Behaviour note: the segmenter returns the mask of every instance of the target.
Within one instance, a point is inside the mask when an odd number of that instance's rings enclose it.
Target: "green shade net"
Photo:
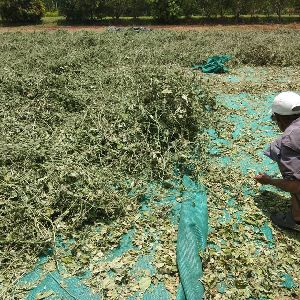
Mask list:
[[[206,130],[211,139],[210,150],[210,154],[216,158],[219,166],[225,170],[230,165],[236,165],[246,177],[250,169],[255,171],[255,173],[262,171],[276,178],[279,171],[277,164],[273,162],[261,152],[266,147],[265,142],[266,135],[271,140],[276,138],[278,134],[275,130],[270,120],[269,111],[274,98],[275,93],[268,93],[257,95],[246,93],[237,94],[229,93],[227,94],[219,94],[216,99],[219,105],[223,105],[225,109],[234,110],[231,114],[227,116],[228,123],[232,124],[231,137],[226,140],[219,136],[217,132],[213,129]],[[264,244],[265,249],[271,249],[277,246],[272,229],[269,221],[259,225],[254,223],[245,223],[243,216],[245,211],[239,211],[240,207],[237,203],[237,199],[233,198],[227,200],[225,208],[222,212],[219,221],[222,225],[232,223],[232,230],[238,228],[238,224],[243,224],[248,227],[257,238],[256,242],[258,246]],[[248,142],[260,159],[256,159],[245,150],[240,147],[238,151],[226,152],[226,146],[235,144],[239,138],[247,135],[247,132],[251,132],[252,139]],[[290,274],[278,272],[277,276],[278,282],[281,282],[277,289],[283,288],[290,289],[296,288],[297,284],[295,280]],[[234,285],[228,286],[221,280],[216,285],[218,293],[225,294],[226,290],[232,289]],[[248,67],[245,73],[245,81],[254,82],[259,81],[256,77],[252,75],[252,69]],[[245,185],[242,192],[244,200],[251,196],[255,196],[256,192]],[[222,251],[222,243],[218,245],[208,242],[208,249],[213,249],[220,252]],[[228,76],[226,81],[233,83],[239,82],[239,77]],[[271,298],[262,297],[258,298],[252,296],[246,300],[266,300]],[[267,186],[261,186],[261,191],[267,190]],[[223,187],[224,191],[230,192],[227,187]],[[260,240],[262,235],[265,237],[264,241]],[[237,211],[232,213],[232,207]],[[257,251],[256,255],[261,255]],[[227,274],[227,279],[231,276]],[[213,230],[214,229],[213,224],[211,224]]]
[[[177,248],[176,252],[180,283],[177,289],[176,300],[200,300],[204,298],[204,287],[200,280],[203,274],[201,258],[199,254],[206,246],[208,226],[207,200],[205,192],[202,187],[186,175],[179,182],[175,183],[168,196],[155,205],[152,209],[160,209],[160,204],[167,204],[173,209],[169,217],[174,225],[178,224]],[[220,94],[217,98],[217,102],[225,106],[225,108],[245,111],[245,116],[234,113],[228,116],[228,120],[233,126],[231,138],[227,140],[219,136],[214,129],[206,130],[211,139],[210,148],[210,156],[216,156],[219,166],[225,169],[230,163],[237,166],[246,175],[249,169],[262,170],[274,175],[278,172],[276,164],[272,164],[263,154],[260,161],[255,161],[245,152],[241,150],[236,153],[222,153],[222,146],[232,144],[247,131],[251,129],[253,139],[251,143],[260,154],[264,136],[268,134],[273,139],[276,135],[269,121],[268,111],[273,99],[273,95],[261,95],[262,99],[258,102],[254,95],[244,93],[240,94]],[[105,299],[100,295],[96,295],[84,284],[83,279],[89,276],[88,272],[82,277],[65,278],[55,271],[44,274],[41,267],[48,260],[48,256],[41,258],[35,269],[30,273],[23,277],[19,284],[31,283],[34,287],[28,293],[26,299],[33,300],[40,296],[44,296],[44,299],[71,299],[94,300]],[[235,220],[232,225],[233,229],[243,222],[243,211],[239,211],[236,198],[232,197],[225,202],[225,208],[220,211],[219,223],[225,224]],[[155,285],[153,284],[145,291],[138,291],[130,296],[128,300],[142,299],[147,300],[168,300],[172,298],[162,281]],[[122,237],[118,247],[106,253],[106,259],[111,260],[122,255],[134,247],[132,240],[135,233],[133,227]],[[154,244],[153,251],[146,255],[141,251],[139,259],[131,271],[138,274],[140,270],[148,270],[152,277],[157,271],[153,262],[157,244]],[[251,227],[253,232],[258,237],[257,242],[261,242],[261,235],[265,236],[265,249],[271,249],[276,246],[272,231],[267,222],[259,226],[244,224]],[[141,204],[140,213],[144,211],[151,213],[151,197],[155,192],[157,186],[149,184],[149,190],[144,200]],[[278,277],[281,281],[281,287],[288,289],[293,289],[297,283],[289,273],[283,274],[278,273]],[[232,287],[221,281],[216,284],[217,291],[222,294]],[[241,195],[246,199],[254,191],[245,186]],[[208,242],[208,249],[222,250],[222,244],[218,245]],[[257,299],[252,296],[247,300],[266,300],[265,296]],[[236,82],[237,80],[232,81],[232,77],[228,77],[228,82]],[[235,208],[235,213],[230,213],[230,208]],[[252,77],[247,80],[253,81],[258,79]],[[177,201],[180,197],[183,201]],[[178,188],[183,185],[184,189]],[[260,117],[256,119],[258,113]]]
[[[209,57],[206,63],[198,64],[193,65],[193,69],[196,70],[200,70],[204,73],[225,73],[229,71],[228,69],[224,64],[231,59],[231,56],[227,55],[222,55],[218,56]]]
[[[178,224],[178,234],[176,246],[177,259],[180,281],[177,291],[177,300],[199,300],[204,298],[204,288],[200,280],[202,273],[202,264],[199,252],[204,250],[206,245],[208,226],[207,198],[203,187],[185,175],[179,182],[175,183],[174,189],[170,189],[170,194],[166,198],[161,200],[156,209],[160,209],[159,205],[168,204],[172,208],[172,212],[169,217],[174,225]],[[74,276],[70,278],[64,278],[64,267],[60,264],[59,268],[62,274],[56,271],[48,272],[43,271],[43,266],[49,259],[52,256],[51,251],[41,258],[33,271],[22,278],[18,284],[30,284],[34,287],[28,292],[26,299],[31,300],[42,297],[49,300],[55,299],[74,300],[72,299],[93,300],[99,300],[104,299],[103,296],[94,294],[84,283],[84,279],[90,276],[88,270],[84,273],[83,277]],[[145,292],[138,290],[126,299],[131,300],[141,299],[146,300],[170,300],[172,297],[162,281],[155,285],[153,282]],[[154,244],[152,251],[146,254],[141,251],[139,258],[133,268],[127,270],[133,274],[139,274],[143,271],[148,270],[151,277],[157,273],[154,262],[154,257],[159,241]],[[106,253],[105,260],[110,261],[121,256],[128,251],[135,248],[132,242],[135,232],[134,227],[122,236],[118,247],[111,250]],[[151,213],[150,203],[157,186],[149,184],[149,190],[141,206],[140,210],[141,218],[143,212]],[[68,245],[63,243],[56,245],[68,252]],[[113,281],[115,275],[111,273],[111,278]],[[182,198],[182,202],[177,201],[178,197]],[[183,186],[183,192],[178,188]],[[138,280],[142,278],[137,275]]]
[[[200,187],[189,179],[188,177],[184,177],[183,182],[186,188],[189,187],[189,191],[183,193],[184,201],[181,209],[176,252],[177,252],[177,261],[180,278],[180,285],[177,292],[176,300],[196,300],[204,298],[204,288],[199,279],[202,277],[202,263],[199,254],[200,251],[204,251],[206,245],[208,230],[208,223],[207,200],[205,192],[201,191]]]

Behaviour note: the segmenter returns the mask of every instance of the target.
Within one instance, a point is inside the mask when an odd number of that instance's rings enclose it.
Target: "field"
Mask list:
[[[217,30],[178,32],[157,30],[136,32],[128,29],[112,32],[69,32],[61,30],[52,32],[1,32],[0,58],[3,66],[0,71],[1,132],[0,155],[0,286],[2,299],[24,299],[24,294],[31,295],[32,299],[59,298],[56,290],[44,291],[40,287],[48,275],[57,282],[63,299],[78,299],[69,290],[70,278],[76,278],[94,291],[88,299],[137,299],[151,288],[160,287],[165,299],[175,299],[179,278],[176,262],[176,246],[179,212],[186,195],[193,195],[199,184],[206,188],[209,219],[209,232],[206,250],[200,253],[203,264],[203,282],[207,299],[296,299],[300,298],[299,257],[300,244],[299,236],[273,227],[268,218],[270,211],[287,209],[287,195],[272,189],[263,189],[254,183],[253,175],[261,169],[276,175],[278,170],[261,156],[261,151],[278,133],[269,120],[268,111],[273,95],[284,90],[300,91],[299,73],[300,59],[300,35],[297,29],[258,30]],[[192,65],[204,61],[212,55],[229,54],[233,58],[228,64],[229,74],[205,74],[192,69]],[[39,275],[34,281],[24,276],[37,267]]]
[[[228,31],[240,31],[245,30],[249,31],[258,30],[264,30],[268,31],[272,30],[293,29],[300,29],[300,24],[299,22],[283,24],[276,24],[276,22],[273,24],[253,24],[249,25],[245,24],[229,24],[225,26],[220,24],[210,24],[194,25],[190,24],[172,25],[160,25],[138,24],[126,25],[122,24],[111,24],[112,27],[122,28],[126,28],[129,26],[135,26],[137,27],[144,26],[149,29],[155,30],[160,29],[165,29],[179,31],[200,31],[200,32],[209,30],[212,31],[219,31],[225,28],[227,32]],[[89,31],[102,32],[107,31],[108,25],[79,25],[60,23],[61,17],[56,18],[52,17],[46,18],[45,18],[43,23],[38,25],[27,25],[21,24],[18,26],[0,26],[0,32],[26,32],[49,31],[59,30],[78,31],[86,30]]]
[[[157,24],[151,17],[141,17],[136,20],[132,18],[122,17],[118,20],[111,18],[106,18],[101,21],[90,23],[75,24],[67,22],[64,17],[58,15],[55,13],[48,13],[42,20],[40,24],[10,24],[0,23],[0,32],[14,32],[19,31],[24,32],[47,31],[60,30],[79,31],[84,30],[100,32],[106,31],[107,27],[114,26],[122,28],[131,27],[138,27],[143,26],[150,29],[166,29],[178,31],[196,31],[217,30],[217,31],[225,29],[234,31],[247,30],[266,30],[289,29],[300,29],[299,16],[284,16],[282,22],[278,22],[277,17],[274,15],[269,19],[264,16],[258,16],[252,20],[250,16],[243,16],[243,19],[237,24],[233,16],[228,16],[228,21],[216,19],[208,20],[202,17],[198,17],[196,16],[189,20],[179,19],[176,24],[168,25]]]

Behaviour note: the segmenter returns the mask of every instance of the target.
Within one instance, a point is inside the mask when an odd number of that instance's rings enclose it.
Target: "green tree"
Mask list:
[[[46,11],[55,11],[57,10],[59,5],[58,6],[58,1],[56,0],[44,0],[44,4],[46,9]]]
[[[272,3],[273,1],[273,6],[276,13],[277,14],[280,21],[282,20],[282,14],[285,8],[287,8],[290,3],[290,1],[286,0],[273,0]]]
[[[215,2],[211,0],[200,0],[198,1],[200,9],[202,12],[202,14],[209,18],[214,14],[215,10],[214,12],[215,6]]]
[[[160,21],[161,22],[168,22],[173,21],[182,14],[181,5],[180,1],[178,0],[149,0],[151,7],[153,17]]]
[[[148,14],[149,12],[150,14],[149,4],[147,0],[129,0],[129,5],[127,11],[127,15],[132,17],[137,18],[140,16],[143,16]]]
[[[246,4],[247,0],[231,0],[231,4],[230,2],[231,9],[234,15],[237,20],[239,19],[241,14],[242,14],[243,9],[245,8],[245,2]]]
[[[262,1],[261,6],[261,12],[264,13],[268,18],[273,12],[273,8],[272,1],[274,0],[264,0],[266,1]]]
[[[0,0],[0,13],[3,20],[10,22],[39,22],[45,13],[45,8],[43,2],[40,0]]]
[[[60,6],[59,7],[59,11],[61,15],[66,16],[67,20],[80,21],[85,20],[94,19],[98,13],[99,6],[100,4],[98,0],[61,0]]]
[[[130,0],[106,0],[105,5],[106,10],[105,11],[107,14],[108,15],[117,19],[118,19],[128,11],[128,9],[130,5]]]
[[[251,18],[259,11],[261,10],[262,4],[265,1],[255,0],[248,0],[248,1],[244,3],[244,7],[243,8],[244,12],[251,15]]]
[[[288,8],[289,14],[296,14],[298,13],[299,15],[300,11],[300,0],[290,0],[289,3]]]
[[[181,5],[182,12],[185,17],[191,17],[193,15],[198,13],[199,11],[199,4],[198,0],[182,0]]]
[[[294,1],[293,7],[296,14],[297,12],[300,16],[300,1],[298,0],[294,0]]]
[[[225,13],[230,7],[230,0],[217,0],[215,1],[218,12],[223,19]]]

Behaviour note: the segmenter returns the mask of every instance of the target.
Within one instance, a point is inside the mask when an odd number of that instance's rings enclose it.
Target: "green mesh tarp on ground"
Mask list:
[[[181,193],[175,188],[164,201],[173,207],[171,217],[176,225],[179,221],[177,244],[177,262],[180,279],[180,284],[177,290],[177,300],[201,300],[204,296],[204,287],[199,279],[202,275],[202,266],[199,252],[205,248],[207,232],[207,209],[206,196],[201,186],[192,181],[189,177],[185,176],[182,181],[185,190]],[[257,162],[242,149],[238,152],[222,153],[222,145],[232,145],[240,137],[250,130],[253,133],[251,143],[260,154],[262,147],[262,136],[268,134],[272,139],[275,135],[269,120],[268,111],[274,95],[261,95],[262,101],[257,102],[253,95],[243,93],[241,94],[220,94],[216,101],[230,109],[245,110],[245,117],[237,114],[231,114],[228,120],[233,126],[230,139],[222,139],[214,129],[207,130],[211,140],[210,154],[224,171],[228,165],[235,165],[245,174],[250,169],[260,170],[274,174],[278,171],[276,166],[261,154],[261,161]],[[28,294],[27,299],[33,300],[39,292],[52,293],[43,299],[92,299],[104,299],[99,295],[94,295],[87,287],[82,284],[82,278],[72,278],[66,279],[55,273],[42,274],[41,268],[42,260],[35,270],[22,279],[36,285]],[[128,300],[142,299],[147,300],[170,300],[170,294],[163,284],[152,285],[143,293],[138,292],[131,296]],[[226,203],[225,209],[221,211],[222,215],[219,220],[219,224],[226,224],[235,219],[232,229],[242,223],[243,212],[237,206],[235,214],[230,214],[230,209],[236,206],[236,199],[229,199]],[[258,237],[262,235],[266,238],[265,246],[271,249],[276,246],[269,223],[265,223],[259,227],[252,226],[253,231]],[[133,247],[131,239],[134,231],[129,231],[121,240],[119,247],[107,255],[112,259],[121,255]],[[136,266],[136,270],[141,269],[148,269],[151,274],[157,272],[151,263],[153,258],[150,253],[148,257],[140,257],[139,262]],[[293,278],[288,274],[278,274],[282,279],[282,286],[291,290],[295,285]],[[229,287],[221,281],[217,285],[218,292],[225,295]],[[245,185],[242,196],[246,198],[254,192]],[[229,85],[239,83],[239,77],[227,77]],[[142,205],[141,210],[146,211],[150,209],[146,200]],[[208,243],[208,249],[223,247],[214,244]],[[181,196],[183,200],[180,204],[175,200]],[[251,297],[247,300],[259,300]],[[258,80],[252,77],[248,80]],[[258,113],[260,117],[256,117]]]
[[[206,245],[208,226],[208,219],[206,194],[203,188],[185,175],[180,183],[175,183],[175,189],[170,190],[169,196],[161,201],[173,207],[170,217],[175,226],[179,219],[178,229],[177,246],[177,259],[180,281],[177,291],[177,300],[200,300],[204,298],[204,288],[200,280],[202,273],[202,266],[199,252],[204,250]],[[51,250],[48,255],[41,257],[35,269],[30,273],[23,277],[19,284],[30,284],[34,286],[28,293],[27,298],[29,300],[40,299],[62,299],[67,300],[76,299],[85,300],[108,299],[93,293],[81,282],[90,275],[88,271],[81,277],[64,278],[64,273],[63,266],[59,266],[60,272],[56,271],[43,273],[43,264],[47,263],[51,255]],[[152,284],[147,288],[145,292],[137,291],[128,298],[128,300],[134,300],[138,299],[149,300],[167,300],[171,299],[170,294],[162,282],[156,285]],[[120,240],[119,246],[106,254],[106,261],[113,261],[128,251],[134,248],[132,241],[134,233],[134,228],[131,228]],[[153,263],[155,248],[152,252],[147,255],[141,254],[137,262],[131,271],[137,274],[141,271],[147,271],[152,277],[157,271]],[[151,191],[154,188],[150,186],[149,192],[141,206],[140,213],[144,212],[151,213],[149,202],[151,201]],[[68,251],[68,244],[59,245]],[[179,191],[179,186],[183,187],[183,191]],[[177,202],[178,198],[182,198],[181,202]]]
[[[211,139],[211,143],[210,154],[216,158],[218,166],[225,170],[228,166],[233,165],[237,166],[245,176],[251,170],[257,173],[261,171],[276,177],[279,173],[278,166],[263,154],[263,150],[266,146],[262,141],[267,137],[274,139],[278,134],[274,131],[274,127],[271,123],[269,113],[275,94],[264,95],[258,96],[246,93],[238,94],[220,94],[217,98],[218,103],[228,109],[239,110],[244,111],[244,115],[233,114],[229,115],[228,120],[233,127],[230,140],[220,138],[217,132],[213,128],[207,131]],[[228,224],[235,220],[232,226],[233,229],[243,223],[242,217],[244,213],[238,206],[235,199],[231,199],[227,201],[225,209],[223,211],[223,216],[219,218],[219,224]],[[251,155],[240,147],[239,151],[230,153],[223,154],[222,149],[224,145],[230,147],[237,142],[238,139],[245,135],[251,130],[252,139],[249,143],[260,158],[259,162],[255,161]],[[259,236],[263,235],[265,239],[265,244],[266,248],[275,248],[275,242],[269,221],[258,227],[254,225],[247,225],[257,236],[257,243],[260,244]],[[288,289],[292,289],[296,287],[295,283],[292,277],[286,273],[278,274],[282,279],[282,286]],[[228,287],[222,282],[218,282],[218,292],[224,295]],[[254,193],[246,185],[243,191],[243,197],[246,198]],[[247,298],[247,300],[266,300],[270,298]],[[216,245],[208,242],[208,248],[216,248]],[[235,215],[228,213],[233,208],[237,210]],[[267,190],[268,186],[260,186],[262,191]],[[233,82],[229,76],[228,82]],[[221,248],[217,247],[220,252]],[[259,114],[259,118],[255,117]],[[224,190],[229,189],[224,187]]]
[[[180,278],[180,286],[179,286],[176,299],[179,300],[189,300],[204,299],[204,288],[199,279],[202,277],[202,263],[199,255],[200,251],[205,251],[208,229],[208,217],[206,196],[204,192],[199,192],[199,187],[186,177],[185,179],[185,184],[195,188],[191,191],[184,193],[184,201],[181,208],[180,221],[178,231],[177,247],[176,251],[177,255],[177,261]]]
[[[208,130],[211,140],[210,152],[212,164],[216,165],[225,172],[233,166],[241,172],[241,176],[249,177],[249,173],[257,174],[259,172],[264,172],[274,177],[280,176],[278,166],[263,154],[263,149],[279,135],[270,119],[269,111],[276,92],[261,92],[257,94],[245,93],[233,93],[219,93],[216,100],[221,105],[229,112],[226,116],[226,122],[230,128],[222,137],[222,131],[218,132],[213,129]],[[228,185],[221,187],[224,198],[221,210],[211,205],[211,214],[216,216],[217,222],[210,224],[210,229],[214,231],[227,226],[229,230],[239,232],[240,236],[244,233],[238,228],[246,228],[247,232],[251,233],[252,242],[255,250],[251,258],[255,261],[260,255],[259,248],[269,251],[271,256],[280,260],[280,256],[276,256],[276,249],[282,248],[278,241],[278,233],[277,237],[263,206],[264,196],[271,192],[275,196],[278,192],[275,188],[267,186],[258,186],[259,192],[249,187],[246,180],[241,193],[241,199],[237,200],[237,195],[231,192],[237,187]],[[293,294],[293,289],[297,288],[297,283],[291,274],[293,270],[286,266],[280,270],[275,266],[268,275],[268,270],[261,275],[262,283],[257,288],[262,290],[265,282],[273,280],[274,284],[286,294]],[[223,277],[216,281],[215,286],[220,297],[227,297],[226,292],[241,289],[247,289],[249,285],[236,287],[235,283],[240,278],[224,269]],[[262,221],[258,220],[247,219],[251,211],[243,209],[240,200],[250,198],[255,199],[254,206],[260,209],[266,216]],[[247,68],[243,80],[236,76],[229,76],[222,81],[233,86],[241,81],[258,82],[259,73],[255,74],[251,68]],[[225,251],[232,251],[232,258],[239,251],[233,248],[229,249],[226,245],[227,240],[220,236],[219,244],[208,242],[209,252],[229,253],[229,261],[231,253]],[[263,297],[243,297],[248,300],[265,300],[274,298],[265,296],[266,292],[262,291]],[[225,255],[219,255],[223,261]],[[256,271],[248,267],[249,272]],[[249,245],[251,239],[248,237]],[[271,263],[267,261],[266,265]],[[253,294],[253,285],[251,289]],[[241,251],[242,255],[246,255]],[[224,284],[225,280],[228,284]]]
[[[225,63],[229,61],[231,58],[231,56],[227,55],[218,55],[220,56],[215,56],[208,58],[207,62],[199,64],[195,64],[192,68],[195,70],[200,70],[204,73],[225,73],[229,71],[229,70],[225,65]]]

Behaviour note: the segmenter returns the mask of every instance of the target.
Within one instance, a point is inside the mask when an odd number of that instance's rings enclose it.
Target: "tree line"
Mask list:
[[[276,14],[280,20],[284,13],[300,14],[300,0],[0,0],[0,12],[2,19],[13,22],[28,21],[39,21],[46,11],[59,11],[60,15],[65,16],[67,20],[78,21],[101,19],[108,16],[117,19],[123,16],[136,18],[144,16],[150,16],[161,22],[171,22],[182,16],[189,18],[194,15],[204,16],[210,18],[217,16],[223,17],[227,15],[233,15],[237,20],[242,15],[251,15],[252,17],[258,14],[268,16]]]

